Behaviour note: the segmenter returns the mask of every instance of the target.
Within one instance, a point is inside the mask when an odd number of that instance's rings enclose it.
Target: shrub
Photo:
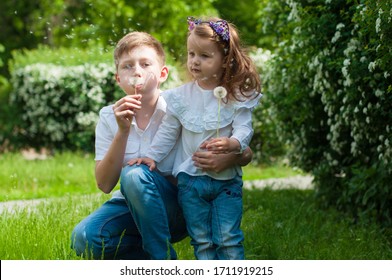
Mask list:
[[[253,163],[258,164],[270,164],[285,155],[286,151],[284,143],[280,141],[277,132],[277,128],[274,119],[274,112],[270,110],[268,94],[263,93],[263,96],[258,107],[257,106],[253,113],[253,122],[254,134],[250,146],[254,154]],[[264,79],[264,71],[271,57],[271,51],[259,48],[250,52],[250,56],[255,63],[260,74],[262,83]]]
[[[392,174],[392,152],[391,147],[392,131],[392,79],[391,75],[392,53],[392,1],[351,1],[335,0],[303,1],[287,0],[285,11],[279,17],[288,23],[280,26],[278,33],[284,36],[273,55],[271,66],[265,75],[266,93],[272,104],[271,109],[276,117],[278,134],[290,147],[290,158],[292,163],[309,172],[313,173],[320,203],[326,206],[333,206],[352,213],[355,218],[360,220],[377,219],[387,225],[392,225],[392,192],[388,182]]]
[[[102,63],[100,64],[85,64],[78,66],[70,66],[66,67],[49,64],[32,64],[16,70],[12,72],[12,83],[14,91],[11,96],[11,101],[18,109],[17,113],[22,117],[18,127],[19,134],[23,143],[35,147],[44,147],[61,149],[70,148],[76,148],[90,150],[94,147],[93,142],[94,130],[99,110],[103,105],[108,103],[119,93],[113,80],[114,74],[114,66]]]

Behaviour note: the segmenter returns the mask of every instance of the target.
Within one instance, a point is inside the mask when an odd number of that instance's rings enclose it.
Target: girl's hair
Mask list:
[[[165,53],[163,48],[160,42],[151,35],[145,32],[130,32],[120,39],[115,48],[114,53],[114,58],[116,69],[118,69],[119,60],[124,53],[130,52],[133,48],[143,46],[151,47],[156,51],[159,61],[163,67],[165,64]]]
[[[209,38],[218,45],[224,57],[224,62],[226,65],[220,83],[227,90],[228,96],[240,101],[243,100],[239,94],[247,98],[256,96],[254,92],[257,94],[261,92],[261,81],[255,65],[251,59],[247,54],[245,48],[241,43],[237,29],[233,24],[218,18],[213,17],[200,20],[194,20],[192,17],[193,23],[188,21],[190,25],[188,36],[194,31],[194,34],[203,38]],[[227,23],[229,35],[227,39],[227,34],[220,29],[217,30],[213,25],[221,22]]]

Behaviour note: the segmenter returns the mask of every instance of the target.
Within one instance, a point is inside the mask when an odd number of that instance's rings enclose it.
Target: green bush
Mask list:
[[[333,206],[352,213],[356,220],[366,221],[370,219],[377,219],[385,225],[392,225],[392,191],[388,182],[392,175],[392,152],[391,148],[392,132],[392,79],[391,75],[392,55],[392,1],[375,1],[371,0],[357,1],[330,0],[306,1],[287,0],[285,8],[281,9],[282,15],[271,17],[287,24],[278,24],[277,34],[282,34],[282,39],[274,53],[265,77],[266,95],[272,103],[271,110],[276,117],[278,134],[290,147],[290,158],[292,163],[314,175],[320,201],[324,206]],[[275,1],[267,5],[273,6]]]
[[[274,112],[270,110],[269,99],[265,92],[262,92],[263,96],[258,107],[257,106],[253,113],[253,122],[254,134],[250,146],[254,154],[253,163],[258,164],[264,164],[268,165],[279,159],[285,155],[286,151],[284,143],[279,138],[277,134],[277,128],[276,126]],[[250,52],[250,56],[255,63],[260,74],[263,83],[264,78],[264,72],[271,57],[271,51],[262,49],[261,47]]]
[[[77,148],[90,151],[93,147],[94,128],[100,108],[111,101],[118,90],[113,80],[114,74],[114,66],[106,64],[85,64],[78,66],[58,66],[51,64],[41,64],[37,63],[20,68],[12,72],[12,78],[13,92],[11,96],[11,102],[18,110],[17,114],[22,117],[18,127],[19,134],[23,143],[34,147],[44,147],[61,149],[70,148]]]
[[[13,128],[11,121],[10,123],[12,109],[8,106],[8,102],[10,91],[11,90],[10,85],[8,81],[4,76],[0,75],[0,119],[2,120],[0,123],[0,152],[5,150],[10,140]],[[4,52],[5,48],[1,43],[0,46],[0,54]],[[0,56],[0,67],[4,67],[4,63]]]

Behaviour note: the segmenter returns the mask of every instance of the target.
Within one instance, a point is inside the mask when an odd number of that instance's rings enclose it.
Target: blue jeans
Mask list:
[[[177,201],[177,187],[169,182],[166,178],[156,172],[152,172],[144,165],[138,166],[127,166],[123,168],[121,175],[121,190],[126,199],[120,198],[112,198],[78,224],[74,229],[71,236],[71,246],[78,254],[94,259],[176,259],[177,255],[171,244],[179,241],[187,236],[183,215]]]
[[[207,176],[190,176],[184,173],[178,174],[179,203],[183,210],[189,234],[192,238],[191,243],[194,248],[194,252],[197,259],[244,259],[244,249],[242,243],[244,239],[240,226],[242,217],[242,180],[240,176],[230,180],[216,180]]]

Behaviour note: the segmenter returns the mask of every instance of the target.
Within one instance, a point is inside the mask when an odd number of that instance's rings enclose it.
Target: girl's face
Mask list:
[[[195,35],[193,31],[189,36],[187,40],[187,49],[188,53],[187,60],[187,67],[193,78],[198,81],[199,86],[205,89],[213,89],[220,84],[221,78],[225,67],[224,62],[224,57],[216,43],[207,38],[205,38]]]
[[[168,72],[166,67],[161,65],[159,62],[158,55],[153,48],[145,46],[134,47],[130,52],[122,54],[119,60],[116,78],[117,82],[126,94],[130,95],[135,93],[145,95],[151,93],[155,93],[156,89],[158,89],[160,83],[166,80]]]

